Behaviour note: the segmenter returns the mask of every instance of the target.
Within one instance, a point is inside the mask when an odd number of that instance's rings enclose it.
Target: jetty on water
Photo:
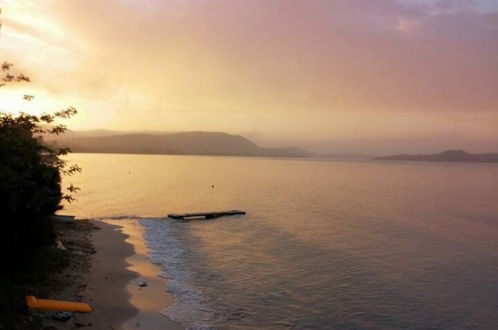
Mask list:
[[[178,214],[169,214],[168,217],[173,219],[182,220],[189,221],[187,220],[204,219],[213,219],[225,216],[240,215],[244,215],[247,213],[246,212],[238,210],[229,210],[231,211],[209,212],[188,213]]]

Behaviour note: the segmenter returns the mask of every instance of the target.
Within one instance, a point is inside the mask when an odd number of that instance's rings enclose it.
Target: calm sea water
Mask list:
[[[70,180],[83,189],[76,202],[65,211],[83,217],[112,218],[136,218],[144,227],[152,261],[162,267],[164,276],[168,278],[167,290],[174,294],[177,303],[162,312],[190,328],[253,328],[338,329],[362,328],[387,329],[498,329],[498,164],[447,163],[345,162],[257,158],[138,155],[75,154],[69,157],[83,167],[83,173]],[[246,216],[184,223],[165,219],[166,213],[239,209],[249,212]]]

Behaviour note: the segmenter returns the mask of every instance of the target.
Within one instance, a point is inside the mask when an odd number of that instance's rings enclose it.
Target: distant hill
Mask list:
[[[354,153],[329,153],[325,154],[321,154],[317,155],[318,157],[327,159],[336,160],[369,160],[373,158],[373,156],[371,155],[360,154]]]
[[[292,147],[288,148],[267,148],[261,147],[250,141],[242,136],[216,132],[186,132],[182,133],[158,134],[148,134],[142,133],[96,136],[79,136],[75,133],[68,136],[62,136],[56,139],[47,139],[47,143],[63,147],[68,147],[75,152],[100,153],[121,153],[144,154],[167,154],[190,155],[218,155],[241,156],[262,156],[285,157],[301,157],[312,156],[309,152],[301,149]]]
[[[375,158],[378,160],[391,160],[414,161],[435,161],[458,162],[498,162],[498,153],[472,154],[462,150],[450,150],[435,154],[424,154],[412,155],[404,154],[381,157]]]

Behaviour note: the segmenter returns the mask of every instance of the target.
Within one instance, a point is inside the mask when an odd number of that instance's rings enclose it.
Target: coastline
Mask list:
[[[85,256],[77,253],[82,249],[73,249],[71,245],[75,241],[75,236],[67,236],[67,230],[61,227],[58,233],[62,242],[72,253],[71,257],[73,260],[84,258],[85,263],[78,262],[75,266],[66,268],[60,276],[71,279],[68,284],[55,289],[49,298],[88,302],[94,310],[90,313],[77,313],[67,322],[56,321],[51,319],[52,313],[42,313],[44,320],[43,325],[48,328],[65,329],[86,328],[99,329],[183,329],[182,325],[173,321],[159,312],[163,309],[171,305],[175,299],[165,291],[166,279],[159,277],[160,269],[149,261],[147,254],[148,250],[143,239],[143,229],[137,220],[93,220],[85,221],[93,230],[82,231],[83,220],[75,220],[76,226],[67,226],[76,228],[77,240],[91,247],[91,251],[85,251]],[[146,287],[139,287],[139,282],[148,282]]]
[[[107,221],[94,221],[102,229],[94,233],[92,239],[96,253],[92,258],[92,266],[88,275],[87,287],[83,295],[94,308],[93,312],[84,316],[88,323],[93,323],[93,328],[112,329],[184,329],[181,325],[160,314],[161,310],[173,303],[173,297],[165,291],[165,279],[158,276],[160,269],[151,263],[147,255],[147,248],[142,236],[143,229],[136,220],[109,220]],[[139,282],[148,282],[146,287],[139,287]]]

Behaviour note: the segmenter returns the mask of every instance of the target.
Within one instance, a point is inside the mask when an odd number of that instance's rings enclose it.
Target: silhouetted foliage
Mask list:
[[[63,192],[61,185],[61,175],[70,175],[81,170],[77,165],[68,166],[60,156],[67,154],[70,150],[51,148],[43,143],[42,135],[63,133],[67,128],[63,125],[54,124],[58,118],[68,118],[77,113],[73,107],[55,113],[36,116],[24,113],[13,115],[0,111],[0,227],[2,231],[0,238],[0,259],[2,263],[0,275],[0,329],[40,329],[40,320],[32,317],[27,320],[28,313],[24,300],[25,294],[32,294],[46,296],[51,287],[50,280],[53,274],[60,271],[68,265],[68,252],[50,246],[54,243],[55,234],[53,224],[47,217],[61,208],[61,200],[73,201],[72,194],[79,189],[71,185]],[[13,64],[4,61],[0,66],[0,89],[9,84],[30,82],[30,78],[23,74],[12,72]],[[27,102],[33,101],[34,95],[24,95],[23,99]]]
[[[72,194],[79,189],[71,184],[64,193],[61,184],[61,176],[73,174],[81,170],[77,165],[67,166],[66,161],[59,157],[70,152],[67,148],[54,149],[43,143],[43,135],[50,134],[62,134],[67,128],[63,125],[53,125],[58,118],[69,118],[77,113],[76,109],[70,107],[61,111],[50,114],[43,114],[39,116],[23,113],[16,115],[0,112],[0,193],[2,224],[9,234],[0,241],[1,255],[8,251],[5,257],[9,262],[19,261],[41,246],[53,243],[54,235],[50,222],[47,217],[62,208],[60,202],[64,199],[70,202],[73,200]],[[5,62],[1,66],[4,84],[16,82],[29,82],[30,78],[22,74],[11,74],[12,64]],[[28,102],[33,99],[33,95],[25,95],[24,100]]]

